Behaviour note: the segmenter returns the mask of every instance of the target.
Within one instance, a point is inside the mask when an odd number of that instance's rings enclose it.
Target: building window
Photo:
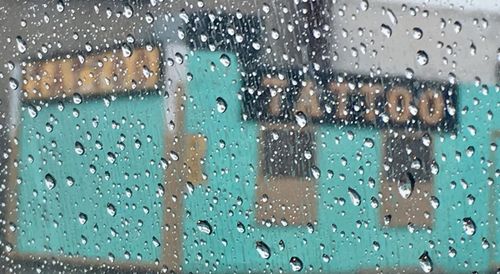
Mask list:
[[[383,203],[381,220],[386,225],[395,227],[404,226],[411,224],[418,226],[430,226],[432,223],[433,213],[433,209],[431,205],[431,199],[433,191],[433,168],[435,165],[433,158],[434,155],[432,138],[428,133],[420,132],[394,131],[385,134],[384,143],[381,193]]]
[[[307,131],[300,131],[281,128],[271,128],[263,131],[262,149],[263,155],[263,166],[264,176],[283,177],[293,177],[310,178],[314,164],[313,137],[311,132]]]
[[[317,208],[315,178],[319,171],[315,165],[316,157],[314,150],[315,145],[314,132],[308,128],[299,129],[296,125],[286,124],[272,125],[265,125],[265,129],[261,130],[261,142],[259,154],[261,158],[256,190],[257,204],[256,219],[263,224],[271,224],[280,226],[297,225],[303,225],[316,222]]]

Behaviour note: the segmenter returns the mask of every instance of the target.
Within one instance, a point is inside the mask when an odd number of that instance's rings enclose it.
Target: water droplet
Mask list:
[[[63,12],[65,7],[64,2],[62,0],[58,1],[58,2],[56,6],[57,11],[59,12]]]
[[[78,93],[74,93],[72,99],[73,99],[73,103],[79,105],[77,104],[81,104],[81,103],[83,99],[82,100],[82,95]]]
[[[369,138],[365,138],[364,143],[363,143],[365,147],[369,148],[373,148],[374,147],[374,143],[373,139]]]
[[[13,78],[10,78],[9,81],[9,85],[10,89],[15,90],[18,88],[19,84],[17,80]]]
[[[227,104],[225,100],[221,97],[219,97],[216,99],[217,105],[217,111],[220,113],[224,113],[227,109]]]
[[[451,247],[449,247],[448,254],[450,258],[454,258],[455,257],[457,253],[456,249],[455,249]]]
[[[271,37],[275,40],[279,39],[280,35],[280,34],[276,29],[272,29],[271,33]]]
[[[439,172],[439,166],[436,162],[432,162],[430,168],[431,166],[431,172],[433,175],[437,175]]]
[[[321,172],[319,168],[315,166],[311,167],[311,172],[313,176],[315,179],[319,179],[321,175]]]
[[[26,50],[26,43],[22,38],[21,36],[17,36],[16,39],[17,48],[20,53],[24,53]]]
[[[353,189],[349,187],[348,189],[348,193],[351,201],[354,206],[359,206],[361,202],[361,199],[359,194]]]
[[[419,260],[420,266],[425,273],[429,273],[432,272],[433,268],[432,261],[430,257],[429,256],[427,251],[425,251],[419,258]]]
[[[267,244],[261,241],[257,241],[259,242],[256,242],[256,250],[261,258],[265,259],[269,259],[271,255],[270,250],[270,249]]]
[[[437,209],[439,207],[440,203],[439,199],[437,197],[433,196],[432,195],[430,199],[431,205],[434,209]]]
[[[362,11],[367,11],[369,7],[369,4],[367,0],[362,0],[360,3],[360,7]]]
[[[398,180],[398,189],[400,194],[404,199],[408,199],[411,195],[413,191],[414,185],[414,180],[412,175],[408,173],[408,174],[401,176],[403,177]]]
[[[474,221],[469,217],[467,217],[463,219],[463,228],[465,233],[470,236],[474,235],[476,230],[476,226]]]
[[[421,50],[417,52],[416,60],[419,65],[423,65],[422,66],[427,64],[429,60],[428,61],[428,56],[426,52],[422,50]]]
[[[44,179],[46,187],[50,190],[52,190],[56,185],[56,181],[54,177],[50,174],[46,174]]]
[[[245,228],[244,224],[240,222],[238,222],[237,225],[237,231],[240,233],[244,233],[246,229]]]
[[[228,67],[231,65],[231,61],[228,55],[224,54],[223,53],[220,57],[220,62],[223,66]]]
[[[38,113],[38,112],[34,106],[30,105],[27,109],[30,117],[33,118],[37,117]]]
[[[79,223],[83,225],[84,224],[86,223],[88,219],[87,215],[81,212],[79,214]]]
[[[208,221],[204,220],[199,220],[197,223],[197,227],[200,232],[210,235],[212,232],[212,227]]]
[[[420,28],[416,27],[414,28],[413,29],[413,38],[417,40],[420,40],[422,38],[423,34],[422,30]]]
[[[77,153],[79,155],[83,155],[85,153],[85,149],[83,145],[79,142],[77,142],[79,141],[75,142],[75,146],[74,149],[75,153]]]
[[[382,24],[380,29],[382,34],[386,37],[388,38],[391,37],[392,33],[392,30],[388,25]]]
[[[470,48],[470,53],[472,56],[476,55],[477,49],[474,43],[471,43]]]
[[[122,47],[121,46],[123,56],[127,58],[131,56],[132,54],[132,50],[131,46],[127,44],[123,44]]]
[[[107,212],[109,215],[114,217],[116,214],[116,209],[114,205],[110,203],[108,203],[107,206]]]
[[[482,242],[481,245],[483,249],[488,249],[490,246],[489,242],[486,238],[482,238]]]
[[[303,267],[303,264],[299,257],[291,257],[290,262],[289,260],[292,270],[292,271],[297,272],[301,271]]]
[[[149,12],[148,11],[145,15],[145,19],[148,24],[150,24],[154,22],[154,16]]]
[[[69,176],[66,178],[66,184],[70,187],[74,185],[75,181],[73,177]]]
[[[457,21],[455,22],[454,23],[454,29],[455,33],[459,33],[461,31],[462,27],[461,23]]]
[[[387,15],[388,15],[390,20],[393,25],[397,25],[398,24],[398,20],[396,16],[391,9],[387,9]]]
[[[129,5],[125,5],[124,7],[124,11],[123,13],[126,18],[129,18],[133,16],[133,10],[131,6]]]
[[[303,112],[299,111],[300,112],[295,113],[295,119],[300,128],[304,128],[307,124],[307,118],[305,114]]]

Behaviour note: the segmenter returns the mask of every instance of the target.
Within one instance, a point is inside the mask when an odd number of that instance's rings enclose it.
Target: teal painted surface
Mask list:
[[[437,271],[458,272],[485,271],[493,265],[489,260],[491,255],[499,263],[498,252],[494,256],[495,231],[499,231],[498,218],[491,219],[488,214],[495,207],[486,205],[495,185],[488,185],[488,161],[490,157],[490,134],[493,129],[498,129],[500,112],[497,106],[500,94],[490,85],[488,95],[482,94],[481,87],[462,85],[459,89],[459,123],[456,134],[433,132],[434,157],[441,169],[434,179],[435,185],[434,194],[440,201],[432,229],[416,229],[412,234],[405,228],[382,227],[379,222],[379,209],[370,207],[370,197],[377,197],[380,190],[381,148],[381,131],[376,129],[352,127],[321,126],[316,128],[317,158],[322,174],[317,185],[318,221],[312,233],[305,227],[263,227],[255,222],[255,183],[258,164],[258,123],[241,121],[240,103],[237,94],[242,84],[236,65],[236,56],[230,55],[232,66],[224,67],[219,61],[220,53],[195,52],[189,59],[188,67],[194,78],[188,85],[188,99],[186,117],[186,132],[207,135],[207,150],[205,168],[208,178],[207,184],[196,188],[186,200],[184,252],[184,271],[204,273],[208,271],[223,273],[232,272],[291,272],[289,261],[293,255],[302,259],[305,272],[350,272],[354,269],[370,269],[419,268],[419,255],[427,250]],[[255,241],[264,241],[271,249],[271,257],[267,260],[261,258],[255,249]],[[465,235],[461,220],[470,216],[477,225],[475,236]],[[351,203],[347,191],[348,186],[356,189],[362,198],[361,206],[356,207]],[[195,225],[198,220],[208,220],[214,231],[211,235],[200,232]],[[223,114],[216,111],[217,97],[222,97],[227,103],[227,109]],[[364,138],[372,138],[375,142],[373,149],[363,146]],[[237,229],[238,222],[244,223],[246,230],[241,234]],[[370,176],[376,180],[375,188],[367,186]],[[475,202],[469,206],[467,198],[469,194],[475,196]],[[450,246],[458,252],[455,257],[448,256]],[[354,133],[354,140],[349,140],[346,134],[349,129]],[[483,248],[483,238],[489,240],[490,248]],[[469,157],[466,152],[469,147],[474,147],[474,154]],[[380,249],[374,250],[373,241],[380,243]],[[285,248],[280,250],[278,243],[284,240]],[[333,171],[334,176],[328,179],[327,170]],[[345,157],[347,165],[342,165],[340,157]],[[475,127],[475,134],[468,128],[469,124]],[[331,258],[328,262],[324,260],[324,255]],[[336,231],[332,231],[332,224],[336,224]],[[344,199],[346,204],[339,203],[339,199]],[[487,118],[490,110],[493,119]],[[221,139],[226,145],[221,148]],[[461,154],[460,160],[455,156]]]
[[[108,258],[112,253],[118,262],[125,260],[125,253],[129,252],[131,261],[137,261],[139,256],[144,262],[152,262],[160,257],[161,247],[156,247],[153,238],[161,240],[161,229],[163,212],[162,197],[158,196],[158,185],[164,182],[163,171],[159,165],[164,149],[163,99],[160,95],[120,97],[106,106],[102,99],[88,100],[79,105],[65,101],[63,111],[57,103],[45,105],[35,118],[31,118],[26,109],[22,111],[22,127],[20,133],[20,165],[18,171],[21,182],[18,186],[19,199],[18,214],[17,250],[22,253],[48,253],[52,256],[67,255]],[[47,187],[43,179],[48,172],[56,179],[56,185],[52,190]],[[75,151],[75,141],[84,145],[85,153],[79,156]],[[108,202],[116,208],[116,216],[111,216],[107,211]],[[80,223],[80,212],[88,217],[85,224]],[[67,176],[74,178],[74,186],[67,185]],[[110,152],[116,155],[115,161],[107,156]]]

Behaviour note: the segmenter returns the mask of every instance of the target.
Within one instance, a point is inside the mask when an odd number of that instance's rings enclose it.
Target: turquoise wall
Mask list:
[[[21,253],[48,253],[52,256],[58,254],[108,258],[110,253],[118,261],[126,260],[125,251],[129,252],[130,260],[152,262],[160,256],[161,247],[156,246],[153,239],[161,239],[160,229],[163,214],[162,197],[157,195],[158,185],[164,182],[163,170],[159,165],[164,147],[163,98],[156,95],[141,96],[119,97],[106,106],[103,99],[89,99],[80,104],[65,101],[63,105],[54,102],[44,106],[33,119],[25,106],[22,111],[19,144],[20,150],[18,176],[21,180],[18,186],[18,211],[17,250]],[[53,188],[47,187],[44,178],[48,172],[57,182]],[[80,142],[86,150],[81,156],[75,150],[75,142]],[[108,203],[115,207],[117,213],[113,216],[108,213]],[[87,214],[87,223],[81,223],[80,213]],[[68,175],[75,179],[72,187],[67,184]],[[108,156],[109,151],[116,155],[115,160]],[[102,143],[102,148],[98,149],[98,142]],[[95,166],[94,172],[90,166]]]
[[[189,57],[188,68],[194,77],[188,84],[186,132],[204,134],[208,138],[205,168],[208,178],[206,185],[197,187],[186,201],[184,253],[184,267],[186,271],[204,273],[209,269],[215,272],[291,272],[289,261],[292,256],[300,257],[304,264],[304,270],[311,272],[348,272],[353,269],[375,269],[376,265],[383,269],[418,267],[420,254],[427,250],[436,269],[454,272],[484,271],[490,267],[489,257],[500,263],[498,252],[494,254],[495,231],[499,231],[498,221],[487,215],[496,207],[487,205],[491,195],[495,195],[494,187],[487,184],[488,172],[499,167],[497,161],[489,168],[491,132],[499,126],[498,91],[490,85],[488,95],[482,94],[480,86],[464,85],[459,86],[459,122],[456,137],[449,133],[433,132],[435,158],[441,169],[435,178],[434,194],[440,201],[432,229],[417,229],[411,234],[407,228],[394,228],[382,227],[379,222],[380,208],[375,209],[370,206],[370,198],[377,195],[380,190],[381,132],[376,129],[352,127],[322,126],[316,128],[317,158],[322,174],[317,184],[318,222],[312,232],[305,227],[264,227],[255,221],[255,185],[258,163],[258,123],[242,120],[237,94],[242,84],[235,55],[229,55],[233,65],[226,67],[219,62],[221,53],[195,52]],[[268,260],[261,258],[255,248],[256,241],[263,241],[270,247],[272,254]],[[463,229],[463,217],[472,217],[477,227],[475,235],[467,236]],[[350,202],[347,187],[355,188],[363,199],[358,208]],[[209,235],[198,230],[196,224],[198,220],[207,220],[215,231]],[[217,112],[217,97],[222,97],[227,103],[227,112]],[[363,146],[364,138],[372,138],[375,142],[373,149]],[[470,158],[465,154],[468,146],[474,146],[475,152]],[[450,246],[458,251],[453,259],[447,254]],[[346,130],[351,130],[356,134],[352,141],[347,139]],[[243,223],[247,229],[242,234],[237,228],[237,222]],[[469,206],[466,196],[470,194],[475,197],[475,203]],[[483,236],[490,242],[490,248],[482,249]],[[369,177],[375,178],[376,184],[373,189],[368,186]],[[343,155],[349,164],[345,167],[339,162]],[[326,170],[334,171],[334,178],[328,179]],[[472,124],[476,130],[474,135],[466,128]],[[380,249],[374,250],[373,241],[380,243]],[[285,248],[280,250],[279,241],[284,240]],[[455,156],[457,151],[463,155],[459,161]],[[337,203],[339,198],[346,199],[346,204]],[[461,180],[467,181],[467,188],[462,187]],[[356,156],[357,151],[363,155],[359,161]],[[492,112],[493,118],[488,120],[488,111]],[[324,255],[331,257],[328,262],[323,259]],[[452,181],[456,181],[456,188],[451,188]],[[332,231],[332,224],[336,225],[337,231]],[[220,140],[226,143],[221,149]],[[363,225],[357,226],[356,221],[361,221]],[[345,180],[340,179],[341,174],[345,174]],[[461,112],[467,106],[467,112]]]

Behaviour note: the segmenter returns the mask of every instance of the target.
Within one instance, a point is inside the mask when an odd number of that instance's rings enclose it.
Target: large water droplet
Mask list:
[[[35,106],[29,105],[27,109],[30,117],[33,118],[37,117],[38,113],[37,109],[34,107]]]
[[[63,12],[65,7],[64,2],[61,0],[59,0],[56,6],[57,11],[59,12]]]
[[[123,44],[122,47],[121,46],[123,56],[127,58],[131,56],[132,54],[132,48],[127,44]]]
[[[231,61],[228,55],[224,54],[223,53],[220,57],[220,61],[223,66],[228,67],[231,65]]]
[[[411,31],[413,31],[412,35],[414,39],[419,40],[422,38],[423,34],[422,30],[420,28],[416,27]]]
[[[398,20],[396,16],[391,9],[387,9],[387,11],[386,11],[388,16],[390,20],[393,25],[397,25],[398,24]]]
[[[469,217],[467,217],[463,219],[463,228],[465,233],[470,236],[474,235],[476,230],[476,226],[474,221]]]
[[[307,124],[307,118],[305,114],[303,112],[299,111],[300,112],[295,113],[295,119],[298,125],[302,128],[306,126]]]
[[[289,260],[292,270],[292,271],[297,272],[301,271],[303,267],[303,264],[299,257],[293,257]]]
[[[428,56],[426,52],[422,50],[421,50],[417,52],[416,60],[419,65],[423,65],[422,66],[427,64],[429,60]]]
[[[80,214],[79,212],[79,223],[83,225],[84,224],[86,223],[88,219],[87,215],[81,212]]]
[[[359,194],[353,189],[349,187],[348,189],[348,193],[350,197],[351,201],[354,206],[359,206],[361,202],[361,199]]]
[[[269,259],[271,255],[270,250],[270,249],[268,246],[268,245],[261,241],[257,241],[259,242],[256,242],[256,250],[261,258],[265,259]]]
[[[430,199],[431,205],[434,209],[437,209],[439,207],[440,203],[439,199],[437,197],[433,196],[432,195]]]
[[[380,29],[382,34],[386,37],[388,38],[391,37],[392,33],[392,30],[388,25],[382,24]]]
[[[52,190],[56,185],[56,181],[54,177],[50,174],[46,174],[44,179],[46,187],[50,190]]]
[[[362,11],[364,11],[368,10],[369,6],[369,4],[367,0],[362,0],[360,3],[360,7]]]
[[[429,256],[427,251],[425,251],[419,258],[419,260],[420,266],[425,273],[429,273],[432,272],[433,268],[432,261],[430,257]]]
[[[413,191],[414,185],[414,180],[411,174],[405,174],[407,175],[403,175],[398,181],[398,189],[400,194],[404,199],[408,199],[411,195]]]
[[[19,87],[19,85],[18,81],[14,78],[10,78],[9,81],[9,85],[10,89],[15,90]]]
[[[216,99],[217,105],[217,111],[220,113],[224,113],[227,109],[227,104],[225,100],[221,97],[219,97]]]
[[[204,220],[199,220],[197,223],[197,227],[200,232],[210,235],[212,232],[212,227],[208,221]]]
[[[26,43],[22,38],[21,36],[17,36],[16,39],[17,48],[20,53],[24,53],[26,50]]]
[[[321,175],[321,172],[319,168],[315,166],[311,167],[311,172],[313,176],[315,179],[319,179]]]
[[[74,149],[75,153],[77,153],[79,155],[83,155],[85,153],[85,149],[83,145],[79,142],[77,142],[79,141],[75,142],[75,146]]]
[[[108,203],[107,206],[107,213],[111,216],[115,216],[116,214],[116,209],[114,205],[110,203]]]

